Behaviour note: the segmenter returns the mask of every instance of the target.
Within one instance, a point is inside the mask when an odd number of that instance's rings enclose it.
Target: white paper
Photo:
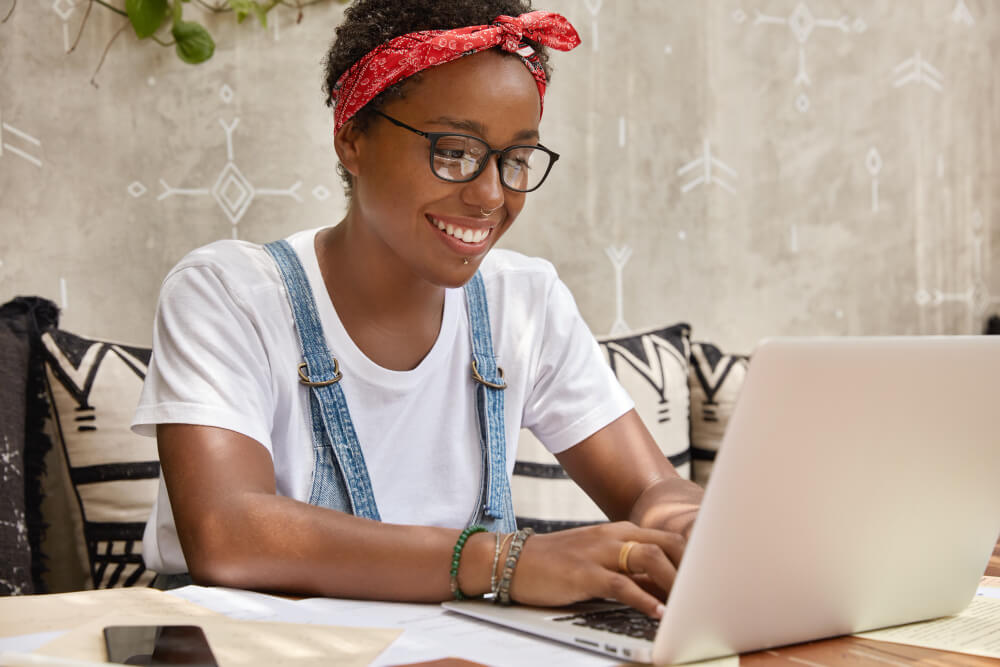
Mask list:
[[[956,616],[858,634],[859,637],[991,657],[1000,658],[1000,600],[990,597],[976,596],[965,610]]]
[[[620,660],[467,617],[447,612],[437,604],[381,602],[323,598],[312,598],[295,601],[243,590],[189,586],[169,592],[182,598],[234,618],[374,628],[402,628],[404,633],[372,663],[373,667],[380,667],[455,657],[499,667],[541,664],[551,667],[599,667],[622,664]],[[704,663],[713,667],[726,667],[739,664],[734,656]]]
[[[992,587],[979,587],[976,594],[978,596],[1000,599],[1000,588]]]
[[[48,631],[0,638],[0,652],[29,653],[64,634],[65,631],[60,630],[58,631]]]

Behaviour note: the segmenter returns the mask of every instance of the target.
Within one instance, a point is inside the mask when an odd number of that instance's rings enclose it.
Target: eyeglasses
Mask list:
[[[441,132],[425,132],[412,127],[376,109],[375,112],[395,125],[428,139],[430,143],[429,158],[431,169],[435,176],[446,181],[459,183],[473,181],[483,172],[492,156],[497,155],[501,183],[505,187],[516,192],[529,192],[539,188],[560,155],[539,144],[533,145],[514,145],[501,149],[492,149],[489,144],[476,137],[464,134]]]

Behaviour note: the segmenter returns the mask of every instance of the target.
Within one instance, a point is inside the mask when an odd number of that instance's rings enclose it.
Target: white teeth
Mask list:
[[[478,243],[485,239],[490,233],[490,228],[484,229],[475,229],[458,227],[452,224],[447,224],[431,216],[428,216],[434,225],[440,230],[466,243]]]

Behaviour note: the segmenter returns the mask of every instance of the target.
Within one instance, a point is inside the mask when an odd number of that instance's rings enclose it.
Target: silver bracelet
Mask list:
[[[491,568],[491,576],[490,591],[495,594],[497,589],[497,565],[499,561],[502,535],[499,530],[496,534],[495,552]]]

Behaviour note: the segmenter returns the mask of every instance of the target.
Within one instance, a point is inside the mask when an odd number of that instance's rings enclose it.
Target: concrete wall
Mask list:
[[[762,336],[784,334],[895,334],[979,332],[987,314],[1000,310],[1000,277],[990,270],[1000,255],[1000,68],[1000,5],[989,0],[552,0],[541,7],[562,12],[574,22],[585,42],[577,51],[554,55],[555,72],[542,125],[543,142],[563,155],[547,184],[535,194],[502,245],[552,259],[576,296],[584,316],[597,334],[688,320],[695,337],[745,352]],[[124,20],[95,5],[77,50],[67,55],[88,3],[83,0],[21,0],[0,36],[0,302],[19,294],[43,294],[64,306],[63,327],[81,334],[148,345],[159,282],[176,260],[198,245],[229,236],[265,242],[298,229],[336,223],[346,208],[334,167],[329,113],[322,101],[320,60],[343,10],[336,2],[308,7],[299,25],[293,9],[276,8],[267,29],[208,14],[191,2],[185,10],[211,26],[218,45],[213,59],[200,66],[184,65],[170,50],[137,41],[127,30],[113,43],[95,86],[89,82],[106,44]],[[3,15],[13,0],[0,0]]]

